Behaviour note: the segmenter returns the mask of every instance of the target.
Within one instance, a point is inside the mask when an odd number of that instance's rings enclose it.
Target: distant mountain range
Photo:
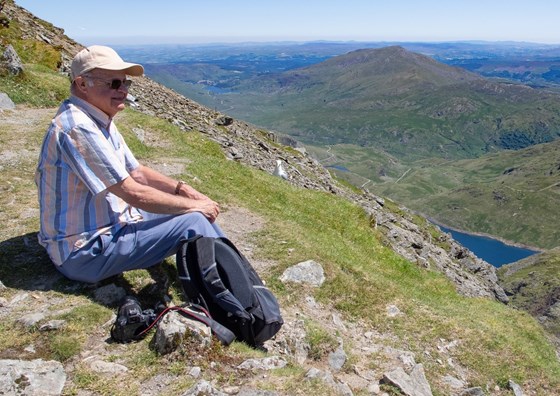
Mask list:
[[[298,60],[306,67],[294,67],[295,54],[271,55],[244,54],[256,63],[242,63],[240,54],[224,62],[194,64],[187,62],[161,65],[147,64],[147,70],[155,79],[202,103],[239,118],[288,135],[302,142],[340,176],[359,186],[364,185],[435,218],[442,223],[472,231],[488,233],[538,247],[551,247],[557,244],[556,216],[550,213],[556,201],[556,170],[541,176],[542,169],[529,163],[528,151],[514,159],[507,153],[554,141],[560,136],[560,96],[551,89],[535,89],[514,80],[489,79],[460,67],[451,66],[434,58],[446,57],[449,64],[481,59],[483,51],[467,50],[461,54],[452,46],[428,56],[398,46],[355,50],[336,56],[315,53],[315,60],[306,57]],[[534,47],[530,49],[518,49],[518,55],[530,50],[533,58],[554,64],[554,49]],[[514,45],[506,46],[486,59],[494,61],[508,59],[516,50]],[[511,194],[512,188],[523,192],[523,203],[513,208],[503,204],[521,199]],[[538,157],[547,163],[555,161],[555,148]],[[494,153],[498,157],[492,163],[499,167],[488,171],[486,156]],[[539,179],[539,186],[532,189],[522,184]],[[255,59],[259,59],[271,69],[267,71]],[[523,171],[503,174],[511,168]],[[453,177],[441,177],[441,169]],[[432,47],[425,45],[422,50],[427,53]],[[469,163],[454,163],[468,158]],[[280,71],[282,61],[286,70]]]
[[[434,156],[452,159],[474,157],[501,149],[516,149],[554,140],[560,132],[560,101],[557,95],[519,85],[493,82],[457,67],[452,67],[396,46],[377,49],[357,50],[308,67],[242,81],[232,89],[242,95],[224,94],[218,96],[223,106],[231,105],[229,113],[252,122],[284,132],[311,145],[353,144],[365,147],[376,147],[403,160],[419,159]]]

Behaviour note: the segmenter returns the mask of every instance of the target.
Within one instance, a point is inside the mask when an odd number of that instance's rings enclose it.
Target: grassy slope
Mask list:
[[[376,188],[379,193],[389,195],[413,208],[433,217],[444,224],[451,224],[459,228],[496,235],[505,239],[543,248],[552,248],[557,246],[559,237],[557,208],[560,203],[559,187],[560,177],[558,158],[560,141],[551,142],[516,151],[510,151],[485,156],[478,159],[452,162],[434,160],[418,162],[410,166],[411,170],[396,183],[404,171],[402,167],[390,177],[385,178]]]
[[[557,336],[560,336],[560,306],[558,302],[560,298],[560,275],[558,269],[560,262],[560,249],[553,250],[525,259],[513,264],[504,266],[498,270],[498,275],[505,290],[512,295],[511,302],[513,306],[525,310],[541,320],[545,328]]]
[[[362,210],[346,201],[329,194],[297,189],[270,175],[225,159],[218,145],[208,141],[199,133],[184,133],[164,121],[128,111],[117,120],[133,150],[141,160],[163,157],[189,158],[187,178],[197,176],[199,189],[227,205],[243,206],[263,216],[268,222],[266,230],[256,235],[262,257],[278,263],[266,277],[284,305],[303,304],[301,288],[288,288],[277,281],[277,277],[286,267],[301,260],[314,259],[323,264],[327,275],[327,283],[315,293],[319,300],[333,304],[351,320],[362,320],[378,331],[396,334],[398,341],[417,353],[417,357],[424,365],[437,395],[439,387],[438,377],[446,371],[437,361],[437,340],[459,340],[459,346],[453,352],[453,359],[468,370],[471,385],[503,384],[510,378],[530,389],[550,389],[551,393],[560,392],[560,366],[554,351],[540,327],[528,315],[491,301],[459,297],[443,275],[419,268],[383,246]],[[0,355],[10,356],[33,342],[44,357],[65,361],[74,357],[87,347],[88,333],[108,321],[110,310],[89,300],[87,291],[69,295],[73,282],[62,281],[47,294],[61,299],[61,307],[71,308],[63,316],[68,322],[67,328],[57,333],[31,332],[17,325],[13,318],[5,321],[0,326]],[[0,292],[7,300],[18,292],[18,284],[29,282],[28,276],[39,278],[54,271],[39,249],[32,257],[28,255],[28,241],[38,229],[37,217],[26,218],[19,228],[9,228],[2,231],[2,251],[0,257],[0,278],[9,288]],[[95,374],[82,367],[73,375],[74,391],[79,388],[102,391],[112,385],[126,395],[133,391],[134,378],[153,375],[158,369],[181,372],[184,362],[170,362],[151,353],[147,341],[133,346],[122,355],[118,345],[111,346],[132,369],[125,377],[102,383]],[[25,158],[25,166],[5,164],[1,170],[1,187],[4,192],[1,210],[4,218],[25,218],[20,209],[34,208],[33,165],[35,157]],[[68,81],[45,68],[33,68],[34,72],[18,80],[3,80],[1,89],[12,95],[15,91],[24,92],[17,101],[21,103],[51,106],[51,100],[41,103],[39,97],[48,98],[40,81],[55,81],[62,93]],[[171,142],[171,148],[148,147],[139,142],[131,131],[138,125],[160,135],[162,140]],[[253,352],[233,348],[225,351],[213,351],[211,358],[229,360],[237,354],[249,355]],[[303,370],[288,370],[274,374],[287,377],[283,384],[301,384]],[[24,140],[37,149],[46,125],[40,123]],[[388,304],[397,304],[405,315],[388,320],[384,310]],[[18,130],[4,124],[0,129],[2,141],[8,141],[18,134]],[[143,276],[132,273],[127,275],[132,285],[143,281]],[[288,248],[294,249],[291,255],[285,254]]]

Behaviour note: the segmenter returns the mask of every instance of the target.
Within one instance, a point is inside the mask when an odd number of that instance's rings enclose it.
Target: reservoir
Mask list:
[[[445,227],[439,226],[445,232],[451,234],[454,239],[472,252],[478,257],[491,264],[497,267],[517,261],[539,252],[506,244],[499,240],[488,237],[475,235],[449,229]]]

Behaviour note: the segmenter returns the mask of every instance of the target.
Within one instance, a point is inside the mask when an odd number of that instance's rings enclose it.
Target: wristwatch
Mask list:
[[[180,190],[181,186],[187,184],[183,181],[178,181],[177,185],[175,189],[175,195],[179,195]]]

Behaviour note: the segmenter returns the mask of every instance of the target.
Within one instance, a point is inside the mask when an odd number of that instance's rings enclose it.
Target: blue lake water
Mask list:
[[[326,167],[331,168],[339,170],[345,172],[349,172],[349,169],[343,166],[339,165],[331,165]]]
[[[474,253],[476,256],[497,267],[514,262],[532,255],[539,252],[506,244],[499,240],[488,237],[474,235],[453,230],[440,226],[443,231],[451,234],[453,238]]]

